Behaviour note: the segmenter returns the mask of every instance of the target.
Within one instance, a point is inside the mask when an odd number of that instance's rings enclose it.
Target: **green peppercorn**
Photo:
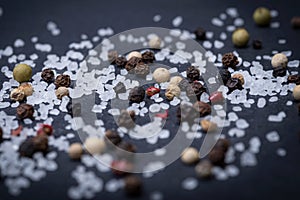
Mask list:
[[[31,79],[32,75],[32,69],[29,65],[25,64],[21,63],[23,64],[18,64],[14,67],[13,72],[13,76],[16,81],[20,82],[20,83],[29,81]]]
[[[244,47],[248,44],[249,38],[250,37],[249,34],[246,29],[242,28],[238,28],[240,29],[235,30],[232,35],[232,41],[235,46],[240,47]]]
[[[260,7],[256,9],[253,14],[253,19],[257,25],[262,26],[266,26],[270,24],[271,19],[271,15],[269,9],[268,9],[264,7]]]

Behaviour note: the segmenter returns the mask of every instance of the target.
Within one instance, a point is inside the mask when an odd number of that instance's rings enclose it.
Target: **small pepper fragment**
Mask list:
[[[146,92],[147,96],[151,97],[152,96],[160,92],[160,89],[152,86],[148,88],[147,87]]]
[[[53,127],[50,125],[46,124],[42,124],[40,128],[37,132],[38,135],[44,134],[49,136],[52,135],[53,131]]]

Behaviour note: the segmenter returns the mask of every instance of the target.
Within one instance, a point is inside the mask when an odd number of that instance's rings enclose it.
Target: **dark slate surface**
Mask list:
[[[47,1],[39,1],[35,0],[21,1],[1,0],[0,5],[4,10],[4,14],[0,19],[0,47],[3,48],[7,45],[12,45],[16,38],[23,38],[27,45],[14,53],[24,53],[29,55],[34,52],[32,45],[28,45],[32,36],[38,36],[41,42],[50,42],[54,47],[52,51],[59,55],[63,54],[68,48],[69,42],[80,41],[80,34],[84,33],[90,36],[96,35],[96,31],[101,27],[111,26],[116,33],[133,28],[147,26],[158,26],[171,28],[171,21],[175,16],[180,15],[184,17],[184,21],[181,27],[193,31],[196,27],[201,26],[218,34],[223,30],[211,25],[210,21],[212,17],[217,16],[229,6],[237,7],[241,16],[245,19],[245,25],[251,34],[252,39],[257,38],[263,40],[264,48],[258,51],[251,48],[239,50],[240,55],[246,60],[252,61],[258,53],[259,55],[270,54],[272,50],[293,50],[293,54],[289,59],[299,59],[300,55],[299,50],[300,32],[291,29],[289,23],[292,16],[299,14],[300,1],[233,1],[229,2],[212,0],[208,1],[193,0],[189,1],[161,1],[157,0],[147,1],[61,1],[57,0]],[[267,108],[262,110],[251,109],[246,112],[239,113],[239,117],[245,118],[253,124],[252,128],[247,130],[247,135],[241,139],[231,139],[232,143],[243,141],[247,146],[249,138],[255,135],[259,136],[263,144],[258,159],[258,166],[249,168],[241,168],[241,173],[238,177],[223,181],[214,180],[207,182],[200,181],[199,185],[195,191],[186,191],[181,188],[181,181],[188,176],[194,176],[194,168],[185,166],[178,160],[163,171],[151,178],[144,180],[144,193],[139,199],[149,199],[149,194],[154,191],[161,191],[166,199],[293,199],[297,199],[300,182],[300,161],[299,157],[300,147],[298,135],[299,127],[299,118],[296,108],[296,104],[288,108],[284,105],[287,99],[292,99],[291,93],[276,103],[267,103]],[[66,154],[59,154],[57,160],[60,170],[48,173],[46,178],[39,182],[33,182],[30,188],[24,190],[20,196],[13,197],[9,195],[2,179],[0,183],[0,200],[17,199],[23,200],[28,199],[67,199],[67,189],[76,182],[69,176],[78,163],[70,161]],[[265,5],[280,12],[278,19],[281,25],[281,29],[260,29],[255,26],[251,18],[253,10],[259,5]],[[281,110],[285,110],[288,116],[283,123],[267,123],[266,118],[270,113],[275,114]],[[102,192],[96,195],[95,199],[125,199],[124,191],[113,193]],[[56,22],[63,33],[59,36],[54,38],[46,29],[46,23],[50,20]],[[270,143],[265,140],[265,133],[275,129],[280,133],[281,141],[277,143]],[[276,150],[279,146],[285,148],[288,153],[286,157],[281,158],[276,155]],[[225,47],[220,51],[223,53],[235,50],[231,43],[228,39]],[[154,23],[151,18],[156,14],[162,15],[162,22]],[[105,181],[110,180],[113,176],[109,173],[99,174]],[[286,38],[289,43],[280,46],[277,42],[279,38]],[[34,71],[39,70],[42,66],[42,52],[38,64]],[[57,132],[63,131],[64,124],[58,124]],[[1,66],[6,65],[6,61],[0,59]],[[14,110],[5,110],[12,114]],[[1,72],[1,83],[4,78]],[[239,159],[234,163],[239,164]]]

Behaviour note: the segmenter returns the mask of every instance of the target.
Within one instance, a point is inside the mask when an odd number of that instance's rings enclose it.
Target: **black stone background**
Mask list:
[[[80,1],[76,0],[70,1],[51,0],[47,1],[29,0],[25,1],[9,0],[1,0],[0,5],[4,10],[4,14],[0,19],[0,48],[10,45],[18,38],[25,40],[26,46],[14,52],[29,55],[35,52],[30,40],[31,36],[38,36],[40,42],[51,43],[53,47],[52,52],[61,55],[68,49],[68,44],[75,41],[79,41],[82,33],[92,36],[96,35],[98,28],[109,26],[113,28],[116,33],[136,27],[157,26],[171,28],[171,20],[178,15],[183,16],[184,22],[180,27],[191,31],[200,26],[213,31],[216,36],[225,29],[213,26],[210,22],[211,18],[218,15],[230,6],[237,7],[241,16],[245,19],[245,26],[251,34],[251,39],[255,38],[263,40],[264,48],[261,50],[253,50],[251,47],[237,50],[245,60],[252,61],[256,55],[270,55],[272,50],[292,50],[293,54],[290,59],[300,59],[299,48],[300,37],[299,30],[293,30],[290,26],[290,20],[292,16],[299,15],[300,1],[218,1],[214,0],[206,1],[195,0],[179,1],[161,1],[157,0],[145,1],[117,1],[113,0],[107,1]],[[144,193],[139,199],[149,199],[149,194],[154,191],[161,191],[166,199],[287,199],[298,199],[300,180],[300,161],[299,157],[300,147],[298,135],[299,129],[299,118],[296,107],[296,103],[290,107],[286,107],[285,102],[293,97],[290,94],[275,103],[268,103],[265,109],[257,109],[253,108],[238,113],[239,117],[248,119],[252,127],[247,130],[247,135],[243,138],[231,138],[232,143],[243,141],[247,146],[249,138],[256,135],[262,140],[262,147],[258,157],[258,166],[241,168],[239,176],[225,181],[219,181],[213,180],[208,182],[200,181],[198,187],[193,191],[188,191],[181,189],[181,181],[188,176],[194,176],[194,168],[185,166],[178,160],[154,177],[144,180]],[[32,199],[68,199],[67,191],[70,186],[75,184],[75,180],[70,178],[70,174],[75,168],[78,163],[70,161],[66,154],[60,153],[57,159],[59,170],[48,173],[46,177],[39,182],[33,182],[29,189],[24,189],[19,197],[13,197],[9,195],[2,179],[0,183],[0,200],[17,199],[23,200]],[[281,25],[280,29],[262,28],[256,27],[252,20],[252,13],[255,8],[262,5],[278,10],[280,15],[273,21],[279,21]],[[125,199],[124,191],[121,190],[115,193],[100,192],[94,199]],[[286,111],[288,117],[281,123],[268,123],[266,119],[269,114],[276,114],[282,110]],[[53,37],[46,29],[46,25],[49,20],[56,22],[62,32],[58,37]],[[265,138],[265,133],[275,129],[280,133],[281,139],[279,143],[269,143]],[[276,150],[279,146],[287,149],[287,156],[282,158],[276,155]],[[220,52],[224,53],[236,50],[228,39],[226,45]],[[106,181],[114,177],[109,173],[97,174]],[[152,19],[155,14],[161,14],[162,22],[154,23]],[[55,124],[57,134],[63,132],[64,124]],[[39,53],[40,58],[34,73],[43,67],[41,61],[43,53]],[[288,42],[284,45],[278,45],[278,38],[286,38]],[[1,66],[8,65],[3,57],[0,61]],[[11,115],[15,110],[5,110]],[[5,78],[1,72],[1,82]],[[236,159],[235,164],[239,164],[239,159]],[[266,64],[270,68],[269,62],[262,62]]]

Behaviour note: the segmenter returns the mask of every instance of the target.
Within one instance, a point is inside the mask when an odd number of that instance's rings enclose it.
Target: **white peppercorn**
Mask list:
[[[271,63],[274,68],[279,67],[284,67],[284,69],[287,65],[288,61],[288,59],[285,54],[279,53],[275,54],[272,58]]]
[[[26,97],[30,96],[32,95],[34,91],[32,85],[28,83],[24,83],[26,82],[22,83],[21,84],[18,88],[22,91],[23,91]]]
[[[168,70],[164,68],[157,68],[153,73],[153,77],[156,82],[161,83],[169,81],[170,77],[170,73],[169,70]]]
[[[177,97],[179,96],[181,91],[179,87],[180,86],[178,86],[174,84],[170,84],[166,90],[166,91],[165,95],[168,100],[174,100],[172,99],[176,96]]]
[[[173,84],[177,85],[181,82],[183,78],[180,76],[175,76],[171,78],[169,84]]]
[[[10,94],[10,99],[14,101],[22,101],[25,97],[25,95],[23,91],[18,88],[16,88],[12,90]]]
[[[133,57],[142,58],[142,54],[140,52],[136,51],[133,51],[127,55],[127,60],[131,60],[129,59]]]
[[[86,139],[84,145],[87,151],[88,152],[93,155],[94,154],[100,154],[104,152],[106,146],[104,140],[94,136],[92,137],[90,137]]]
[[[64,87],[59,87],[55,92],[56,95],[58,99],[62,99],[63,96],[68,96],[69,95],[69,91],[68,88]]]
[[[161,46],[161,39],[157,36],[155,36],[150,39],[148,45],[149,43],[150,48],[152,48],[159,49]]]
[[[182,154],[181,157],[182,162],[184,162],[186,164],[193,164],[197,162],[200,158],[199,153],[197,149],[192,147],[189,147],[185,149]]]
[[[80,159],[82,154],[83,154],[83,149],[81,144],[79,143],[72,143],[74,144],[70,145],[68,152],[70,158],[75,160]]]
[[[300,85],[296,85],[293,90],[293,96],[295,100],[299,101],[300,99]]]

